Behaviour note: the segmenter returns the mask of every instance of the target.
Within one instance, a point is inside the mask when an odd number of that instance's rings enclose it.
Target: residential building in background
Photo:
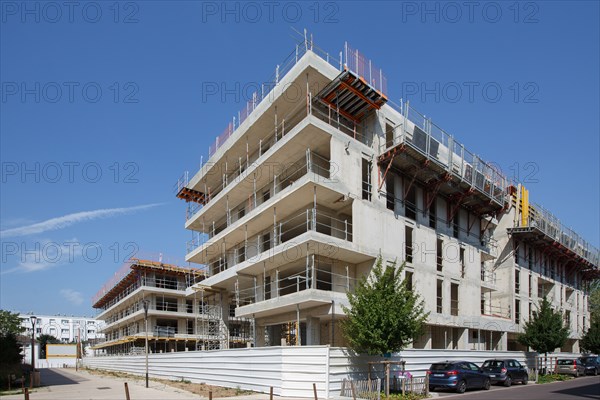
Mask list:
[[[65,343],[76,343],[79,338],[81,342],[86,342],[91,345],[103,340],[104,336],[101,332],[103,326],[103,322],[92,317],[84,317],[68,316],[63,314],[49,315],[45,315],[30,313],[25,314],[21,313],[19,317],[21,321],[21,326],[25,328],[23,335],[31,338],[32,332],[32,326],[31,317],[36,316],[35,329],[35,336],[36,338],[44,334],[53,336]]]
[[[509,181],[500,171],[406,102],[395,104],[387,98],[387,81],[382,71],[355,49],[345,45],[339,59],[315,47],[306,37],[277,68],[274,76],[262,85],[209,149],[209,158],[192,177],[187,173],[177,182],[176,195],[188,203],[185,227],[194,232],[194,239],[188,243],[186,260],[205,267],[201,282],[190,282],[190,293],[203,293],[204,299],[221,310],[221,325],[228,326],[228,315],[255,320],[252,337],[255,346],[292,345],[346,345],[339,324],[345,315],[341,306],[349,306],[346,295],[361,277],[369,274],[378,257],[406,262],[405,275],[409,286],[421,295],[430,314],[425,334],[412,345],[419,349],[521,350],[515,339],[542,297],[547,296],[555,307],[563,311],[571,333],[563,351],[579,351],[578,341],[589,323],[587,282],[598,275],[599,251],[561,223],[553,214],[530,202],[527,188]],[[121,340],[111,327],[121,323],[107,319],[107,340]],[[192,332],[191,326],[181,321],[167,325]],[[185,308],[183,286],[178,306]],[[114,312],[107,309],[99,317],[105,319]]]

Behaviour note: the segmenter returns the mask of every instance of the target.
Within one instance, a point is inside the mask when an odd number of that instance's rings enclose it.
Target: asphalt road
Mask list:
[[[438,392],[439,398],[448,399],[463,399],[467,400],[474,399],[497,400],[580,400],[600,400],[600,377],[590,376],[585,377],[581,377],[567,381],[544,384],[530,384],[525,386],[520,384],[516,384],[508,388],[500,386],[493,386],[489,391],[481,390],[470,390],[463,394],[458,394],[450,392]]]

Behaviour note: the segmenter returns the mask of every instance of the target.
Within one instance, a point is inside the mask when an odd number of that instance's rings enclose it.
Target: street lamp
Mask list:
[[[149,386],[148,362],[148,316],[149,300],[143,300],[144,315],[145,321],[145,369],[146,373],[145,374],[145,378],[146,388],[150,387]]]
[[[31,349],[31,361],[32,367],[30,383],[30,387],[33,387],[34,382],[35,364],[35,325],[37,320],[37,316],[30,316],[30,320],[32,325]]]

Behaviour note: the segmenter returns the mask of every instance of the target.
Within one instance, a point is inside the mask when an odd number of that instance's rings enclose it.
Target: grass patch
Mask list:
[[[573,377],[568,375],[556,374],[549,374],[547,375],[540,375],[538,378],[538,384],[542,384],[560,381],[565,381],[573,379]]]
[[[381,400],[419,400],[428,398],[428,396],[424,394],[419,394],[410,392],[404,394],[400,393],[390,393],[390,395],[386,397],[384,393],[382,393]]]

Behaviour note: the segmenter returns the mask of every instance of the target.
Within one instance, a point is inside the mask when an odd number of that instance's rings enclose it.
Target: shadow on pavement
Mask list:
[[[593,399],[600,400],[600,382],[584,386],[575,387],[575,388],[553,391],[552,393],[557,393],[565,395],[577,396],[581,398]]]
[[[49,386],[68,385],[77,384],[80,382],[87,381],[88,379],[68,373],[68,372],[58,369],[40,368],[40,380],[42,386]]]

